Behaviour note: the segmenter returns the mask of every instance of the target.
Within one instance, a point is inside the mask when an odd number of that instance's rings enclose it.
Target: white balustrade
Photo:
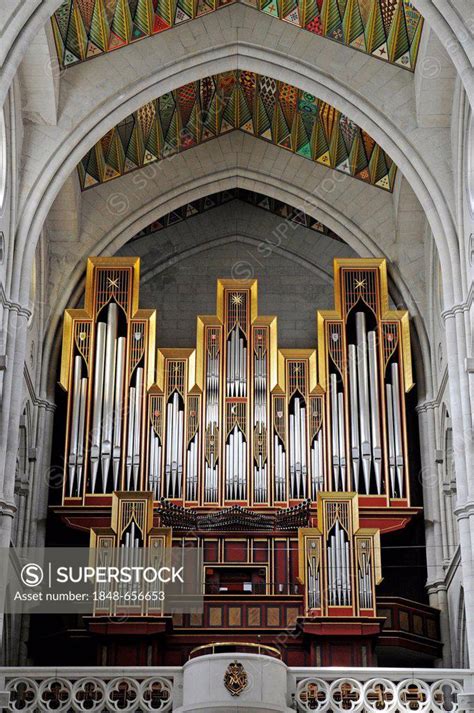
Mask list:
[[[183,705],[183,667],[89,667],[85,668],[71,667],[51,668],[0,668],[0,690],[9,693],[8,711],[15,713],[145,713],[176,711]],[[464,682],[473,680],[474,671],[459,669],[389,669],[370,668],[288,668],[288,689],[287,706],[301,713],[447,713],[457,713],[459,707],[458,696],[464,692]],[[237,710],[238,698],[229,695],[228,710]],[[238,652],[231,657],[246,663]],[[185,698],[192,698],[192,691],[185,692]],[[222,697],[227,693],[223,684]]]
[[[361,713],[455,713],[459,710],[458,695],[464,691],[463,683],[472,672],[465,670],[357,668],[348,669],[332,668],[318,669],[291,669],[294,679],[295,689],[294,698],[296,709],[302,713],[317,711],[319,713],[337,713],[342,712]]]
[[[135,667],[119,668],[102,667],[84,668],[45,668],[20,668],[0,669],[0,689],[7,691],[10,695],[8,710],[13,712],[32,713],[98,713],[104,711],[111,713],[165,713],[172,710],[180,700],[182,676],[181,668],[139,668]],[[175,695],[175,690],[179,690],[178,701]]]

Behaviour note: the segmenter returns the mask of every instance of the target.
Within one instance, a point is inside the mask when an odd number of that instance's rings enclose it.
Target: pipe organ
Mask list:
[[[145,484],[145,413],[146,395],[153,382],[155,358],[155,315],[152,310],[138,310],[139,262],[124,258],[91,258],[88,262],[86,281],[87,287],[84,309],[66,311],[65,316],[61,374],[60,383],[68,392],[66,451],[67,472],[64,481],[64,497],[73,501],[94,502],[106,498],[109,502],[112,492],[118,490],[141,490]]]
[[[301,557],[299,561],[300,571],[300,580],[305,583],[305,611],[312,616],[375,616],[375,585],[381,582],[380,533],[378,529],[360,527],[358,502],[355,494],[340,495],[324,493],[319,496],[317,506],[317,528],[301,528],[299,532]]]
[[[379,259],[336,259],[334,265],[335,309],[317,312],[317,349],[279,349],[277,342],[277,318],[258,314],[257,281],[218,280],[216,315],[198,317],[196,346],[186,349],[155,349],[155,311],[138,309],[139,264],[136,258],[91,258],[87,266],[85,308],[65,311],[61,382],[68,395],[63,498],[60,512],[79,527],[99,520],[103,527],[91,526],[91,544],[97,548],[105,537],[129,548],[142,547],[161,526],[174,546],[203,548],[203,592],[225,597],[261,596],[263,608],[280,596],[294,597],[293,611],[303,623],[335,619],[377,621],[376,586],[381,580],[381,534],[404,527],[417,510],[410,502],[405,394],[412,386],[408,313],[389,308],[386,261]],[[146,523],[125,509],[145,501]]]
[[[153,497],[151,492],[134,493],[122,492],[113,492],[110,527],[105,528],[95,527],[90,530],[90,545],[95,555],[95,566],[149,566],[158,569],[164,565],[169,565],[169,549],[171,545],[171,529],[153,526]],[[151,595],[155,590],[156,596],[138,597],[124,601],[124,597],[114,599],[113,593],[124,584],[111,582],[103,582],[96,585],[96,595],[94,603],[94,616],[120,616],[124,614],[131,616],[162,616],[164,612],[163,602],[159,596],[159,586],[155,581],[149,585],[147,594]],[[143,548],[147,548],[145,557],[143,554]]]
[[[326,401],[330,414],[327,424],[330,434],[328,445],[330,450],[331,476],[325,486],[327,490],[354,491],[364,496],[371,496],[372,502],[409,504],[409,482],[404,395],[413,385],[412,379],[408,316],[407,312],[389,310],[386,267],[384,263],[368,265],[363,269],[352,261],[339,261],[336,271],[336,310],[318,313],[318,369],[319,382],[327,394]]]

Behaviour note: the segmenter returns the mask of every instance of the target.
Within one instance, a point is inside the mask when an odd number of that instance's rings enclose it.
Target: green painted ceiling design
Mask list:
[[[393,189],[397,166],[371,137],[346,116],[327,103],[288,84],[252,72],[233,70],[189,83],[146,104],[118,124],[90,149],[78,166],[80,181],[83,190],[108,181],[158,161],[162,161],[190,148],[234,130],[240,130],[303,157],[389,191]]]
[[[51,18],[60,64],[66,67],[114,50],[166,30],[177,25],[217,10],[226,5],[241,2],[288,23],[410,70],[415,69],[423,22],[421,15],[409,0],[65,0]]]

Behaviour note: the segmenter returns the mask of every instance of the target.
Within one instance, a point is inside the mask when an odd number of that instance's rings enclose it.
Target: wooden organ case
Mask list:
[[[203,550],[202,585],[205,597],[204,614],[165,616],[161,610],[138,610],[123,623],[117,611],[98,611],[86,621],[89,633],[107,664],[181,664],[194,647],[212,642],[260,642],[279,647],[291,665],[371,665],[384,618],[377,614],[376,586],[381,580],[381,534],[403,528],[419,509],[411,506],[405,399],[412,382],[408,313],[389,308],[386,261],[379,259],[336,259],[334,264],[335,309],[317,313],[318,349],[278,349],[276,318],[258,315],[257,281],[218,280],[216,315],[197,317],[197,345],[188,349],[155,349],[155,312],[138,308],[139,263],[137,258],[89,258],[84,309],[66,310],[60,382],[68,395],[63,498],[57,511],[69,526],[90,531],[91,547],[147,544],[150,540]]]

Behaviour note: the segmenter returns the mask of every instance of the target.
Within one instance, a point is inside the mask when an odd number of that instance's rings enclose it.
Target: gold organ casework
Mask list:
[[[375,585],[381,580],[379,531],[400,528],[413,511],[410,501],[405,394],[412,386],[408,312],[389,309],[386,262],[382,259],[335,259],[335,309],[317,313],[318,349],[278,349],[276,318],[258,315],[257,281],[217,280],[217,315],[197,317],[197,345],[188,349],[155,349],[155,311],[138,309],[139,261],[135,258],[89,258],[84,309],[66,310],[60,382],[68,394],[63,506],[112,507],[115,525],[109,533],[117,547],[126,544],[126,535],[144,545],[153,529],[153,512],[174,532],[202,527],[208,531],[247,521],[249,530],[285,530],[299,538],[299,581],[304,584],[304,612],[312,616],[375,616]],[[117,514],[124,503],[141,502],[147,513],[146,527],[132,518],[124,529]],[[358,526],[364,510],[370,513],[374,527]],[[101,542],[107,531],[94,531],[92,543]],[[390,514],[399,516],[396,525],[387,524]],[[274,592],[268,581],[264,591]]]
[[[146,401],[147,393],[154,380],[155,360],[155,311],[138,309],[139,260],[126,258],[90,258],[87,267],[85,308],[78,310],[67,310],[65,314],[60,384],[69,392],[65,462],[64,499],[86,500],[118,490],[137,490],[147,487],[145,450],[146,438]]]

